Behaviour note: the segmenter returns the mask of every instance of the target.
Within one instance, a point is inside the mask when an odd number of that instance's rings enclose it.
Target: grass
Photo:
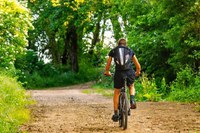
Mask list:
[[[200,102],[196,107],[196,111],[199,112],[200,112]]]
[[[32,104],[32,100],[31,102],[29,95],[28,97],[25,91],[15,78],[5,75],[1,74],[0,77],[0,132],[7,133],[12,133],[19,132],[19,127],[30,119],[30,113],[28,108],[27,107]]]
[[[113,97],[113,95],[114,89],[112,88],[105,88],[100,85],[96,84],[92,86],[92,89],[89,89],[83,90],[83,93],[88,94],[100,94],[107,97]]]

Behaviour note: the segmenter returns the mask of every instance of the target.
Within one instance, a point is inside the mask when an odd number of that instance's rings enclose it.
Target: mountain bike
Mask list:
[[[123,128],[124,130],[127,129],[128,121],[128,114],[131,112],[129,112],[130,110],[130,106],[128,101],[127,92],[126,94],[126,89],[125,85],[121,88],[120,92],[119,101],[118,109],[119,115],[119,126]],[[124,81],[126,81],[126,78],[124,78]]]
[[[123,79],[124,81],[124,85],[120,90],[119,100],[118,104],[119,120],[119,127],[122,127],[124,130],[127,129],[128,121],[128,115],[130,115],[130,106],[128,100],[126,88],[126,78],[128,77],[124,77]],[[110,75],[113,77],[114,74]]]

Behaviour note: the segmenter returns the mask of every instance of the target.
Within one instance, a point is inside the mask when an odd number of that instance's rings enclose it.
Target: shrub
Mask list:
[[[39,70],[35,70],[32,74],[26,72],[23,79],[21,75],[20,78],[21,80],[22,78],[26,89],[43,88],[50,87],[54,87],[70,85],[87,82],[90,81],[95,81],[97,78],[99,73],[99,69],[93,66],[86,62],[81,62],[80,65],[80,69],[78,73],[73,72],[69,70],[65,70],[67,69],[63,67],[56,67],[51,64],[43,64],[43,67],[39,67],[42,68]]]
[[[182,69],[180,70],[182,71],[178,72],[177,77],[173,83],[171,84],[170,89],[171,87],[171,92],[168,98],[168,100],[174,101],[187,102],[200,102],[200,88],[200,73],[196,73],[189,67],[184,68],[186,69]]]
[[[142,101],[157,101],[161,100],[161,96],[163,95],[158,93],[158,89],[155,81],[155,78],[149,79],[146,74],[143,73],[141,78],[139,79],[140,80],[135,82],[135,87],[137,92],[136,96],[137,100]]]
[[[28,100],[29,97],[25,94],[25,90],[22,87],[16,80],[17,79],[13,78],[3,75],[0,75],[0,117],[0,131],[2,131],[5,133],[13,133],[18,131],[19,126],[29,120],[29,110],[25,108],[31,103],[30,100]]]
[[[160,87],[158,89],[159,94],[162,94],[162,99],[166,98],[169,94],[170,90],[169,86],[166,84],[165,78],[162,78],[161,82],[160,83]]]

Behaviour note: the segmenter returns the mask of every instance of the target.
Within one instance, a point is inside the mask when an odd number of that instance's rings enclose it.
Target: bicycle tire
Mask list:
[[[123,112],[122,116],[122,120],[123,122],[122,121],[123,125],[122,123],[123,127],[123,130],[127,129],[128,124],[127,126],[128,122],[128,99],[126,93],[124,93],[123,100],[123,105],[122,103],[123,107],[123,110],[122,114]]]
[[[128,115],[128,107],[127,103],[128,105],[128,100],[126,94],[125,93],[122,95],[120,95],[119,100],[119,127],[122,127],[124,130],[127,129]]]

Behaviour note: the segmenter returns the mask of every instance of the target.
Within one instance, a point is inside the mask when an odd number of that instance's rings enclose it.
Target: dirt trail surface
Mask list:
[[[28,124],[23,126],[21,130],[31,133],[85,133],[92,132],[107,133],[114,132],[121,133],[119,132],[130,133],[183,133],[195,133],[200,132],[200,113],[196,112],[193,105],[183,104],[178,103],[160,102],[137,102],[137,109],[132,111],[128,121],[128,129],[124,131],[120,127],[119,129],[118,123],[112,123],[111,117],[113,112],[112,108],[113,106],[111,98],[106,98],[100,95],[94,94],[83,94],[81,90],[90,88],[90,83],[86,84],[78,85],[68,87],[48,89],[46,90],[34,90],[30,91],[31,95],[38,103],[32,107],[32,120]]]

